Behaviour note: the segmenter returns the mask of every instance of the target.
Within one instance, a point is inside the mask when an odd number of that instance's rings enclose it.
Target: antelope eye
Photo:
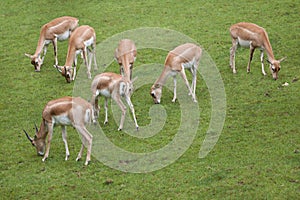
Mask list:
[[[156,97],[154,93],[151,93],[151,95],[153,98],[157,98]]]
[[[281,68],[278,68],[278,70],[279,72]]]
[[[275,72],[275,68],[273,67],[271,68],[273,72]]]

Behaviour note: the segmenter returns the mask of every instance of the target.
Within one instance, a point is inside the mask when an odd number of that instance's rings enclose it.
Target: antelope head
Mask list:
[[[69,83],[73,80],[72,79],[74,71],[73,67],[66,66],[62,66],[54,65],[54,66],[62,75],[63,76],[64,76],[68,84]]]
[[[25,53],[25,56],[29,57],[31,59],[31,63],[34,67],[36,72],[40,72],[41,64],[42,66],[43,62],[42,60],[38,55],[36,58],[36,56]]]
[[[128,80],[127,78],[123,78],[123,79],[120,83],[120,95],[122,96],[126,96],[126,95],[130,97],[131,97],[132,93],[133,95],[134,88],[133,84],[137,79],[137,77],[133,78],[133,80]]]
[[[33,146],[36,147],[37,153],[37,155],[42,156],[44,155],[46,143],[45,145],[45,138],[41,137],[39,137],[37,136],[39,131],[36,125],[35,126],[36,133],[34,137],[35,138],[31,138],[28,133],[24,130],[23,130],[26,136]]]
[[[155,104],[160,104],[162,93],[162,85],[158,84],[154,84],[151,88],[150,94],[152,97]]]
[[[272,61],[267,60],[267,61],[270,65],[270,70],[272,74],[273,79],[276,80],[278,79],[278,71],[279,73],[281,66],[280,68],[280,63],[284,60],[285,60],[286,57],[283,58],[279,60],[275,60],[271,62]]]

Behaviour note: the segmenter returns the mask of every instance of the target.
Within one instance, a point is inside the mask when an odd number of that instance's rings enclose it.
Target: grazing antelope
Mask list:
[[[47,52],[48,45],[52,42],[54,49],[55,61],[55,65],[59,64],[58,63],[57,54],[57,40],[61,41],[65,40],[69,38],[71,33],[78,25],[78,19],[73,17],[65,16],[63,17],[57,18],[42,26],[41,30],[40,31],[40,35],[35,53],[32,55],[25,53],[25,56],[29,57],[31,59],[31,63],[34,67],[37,72],[41,70],[41,65],[43,64],[44,58]],[[43,55],[41,58],[41,54],[43,50]]]
[[[56,65],[55,67],[59,70],[66,79],[67,82],[69,83],[74,80],[75,80],[77,63],[77,58],[78,54],[82,53],[83,59],[85,64],[87,68],[87,74],[89,79],[91,79],[91,75],[90,70],[91,70],[92,56],[94,59],[94,69],[97,70],[96,56],[95,51],[96,40],[96,36],[95,32],[93,28],[87,25],[82,25],[75,29],[75,30],[72,34],[69,41],[68,52],[66,60],[64,66],[60,66]],[[87,54],[89,54],[89,59],[87,58]],[[90,46],[92,49],[91,51],[89,48]],[[74,63],[74,67],[72,67],[73,65]]]
[[[136,59],[137,50],[135,45],[134,42],[128,39],[124,39],[120,41],[118,46],[115,51],[115,58],[118,63],[119,63],[120,67],[120,74],[130,79],[131,81],[132,77],[132,74],[133,64]]]
[[[95,119],[91,104],[83,99],[79,97],[65,97],[50,101],[49,101],[45,107],[42,113],[42,120],[39,131],[35,125],[36,133],[33,139],[31,138],[25,130],[24,131],[31,144],[36,147],[37,153],[39,155],[44,155],[42,161],[44,162],[48,157],[53,133],[53,129],[55,125],[60,125],[62,128],[62,136],[65,146],[66,151],[66,155],[65,160],[68,160],[69,154],[70,156],[67,141],[67,137],[66,126],[72,126],[81,134],[82,138],[82,146],[76,159],[77,162],[81,158],[84,147],[84,143],[87,147],[87,155],[85,165],[88,165],[88,163],[91,159],[92,139],[93,137],[86,128],[85,126],[87,123],[96,122]],[[46,144],[46,138],[48,134],[47,145]],[[46,147],[46,151],[44,154],[45,148]]]
[[[122,130],[124,122],[126,111],[126,106],[122,103],[121,97],[124,97],[127,103],[131,110],[135,124],[137,130],[138,130],[138,126],[133,105],[130,98],[133,92],[133,84],[134,80],[131,81],[121,75],[110,72],[105,72],[107,73],[98,74],[94,79],[91,84],[92,98],[91,102],[95,113],[94,115],[97,117],[99,116],[99,111],[100,109],[98,105],[98,98],[100,95],[105,97],[105,119],[104,124],[108,123],[108,98],[112,98],[117,104],[120,108],[122,112],[120,123],[118,130]]]
[[[247,72],[250,72],[250,64],[252,60],[253,54],[255,49],[258,48],[260,49],[260,58],[262,67],[262,71],[263,75],[267,75],[264,69],[264,65],[263,61],[264,57],[264,50],[266,51],[268,58],[267,60],[270,65],[270,69],[274,80],[278,80],[278,73],[280,69],[280,64],[285,58],[278,60],[275,59],[273,54],[272,47],[269,40],[268,35],[264,28],[252,23],[241,22],[236,24],[235,24],[230,27],[230,32],[232,39],[232,46],[230,50],[230,65],[234,73],[236,73],[235,60],[235,53],[238,45],[243,47],[250,48],[250,54],[248,63],[247,68]]]
[[[165,62],[163,71],[159,78],[155,82],[151,88],[150,94],[153,98],[155,104],[159,104],[161,100],[163,86],[170,75],[173,77],[174,83],[174,96],[172,102],[176,102],[176,76],[178,72],[185,82],[185,83],[194,102],[197,102],[195,94],[196,86],[196,80],[197,70],[202,52],[202,49],[198,46],[194,44],[190,43],[186,43],[177,47],[168,53]],[[185,68],[189,69],[193,76],[192,81],[191,88],[189,85],[185,72]]]

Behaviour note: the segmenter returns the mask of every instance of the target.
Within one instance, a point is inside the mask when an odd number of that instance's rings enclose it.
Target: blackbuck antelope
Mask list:
[[[96,40],[96,36],[95,32],[93,28],[87,25],[82,25],[75,29],[70,38],[69,43],[67,57],[64,66],[59,66],[57,65],[55,66],[61,74],[65,77],[67,82],[69,83],[74,80],[75,80],[77,63],[77,58],[78,54],[82,53],[82,56],[85,64],[87,68],[87,74],[89,79],[91,79],[91,71],[90,73],[91,68],[92,58],[94,59],[94,69],[97,70],[96,55],[95,50]],[[88,48],[91,47],[91,50]],[[73,66],[74,63],[74,68]]]
[[[92,105],[85,100],[79,97],[64,97],[48,102],[44,109],[42,113],[42,120],[39,131],[35,125],[36,131],[34,138],[31,138],[25,130],[24,131],[31,144],[36,147],[37,154],[43,156],[42,162],[46,160],[49,154],[50,149],[50,145],[52,138],[53,133],[53,129],[55,125],[60,125],[62,128],[62,136],[65,146],[66,151],[66,155],[65,160],[68,160],[69,154],[70,156],[67,141],[67,137],[66,126],[72,126],[81,134],[82,138],[82,145],[76,160],[77,161],[81,158],[85,144],[87,148],[87,155],[85,165],[87,165],[91,159],[92,139],[93,137],[86,128],[85,126],[87,123],[96,122],[94,117],[94,113],[92,109]],[[46,138],[48,134],[47,145],[46,144]],[[45,146],[47,151],[45,153]]]
[[[185,83],[194,102],[197,102],[195,94],[196,88],[197,69],[198,67],[200,58],[202,53],[202,49],[198,46],[194,44],[190,43],[186,43],[177,47],[173,50],[169,52],[166,58],[163,71],[160,76],[155,82],[151,88],[150,94],[153,97],[154,103],[159,104],[161,100],[163,86],[169,76],[172,76],[174,81],[174,96],[171,102],[175,102],[177,97],[176,94],[176,76],[178,72],[183,79]],[[192,74],[192,83],[190,87],[185,73],[185,69],[189,69]]]
[[[93,80],[91,85],[92,97],[91,103],[92,103],[95,114],[94,114],[97,118],[99,115],[100,108],[98,105],[98,96],[105,96],[105,119],[104,124],[108,123],[108,98],[112,98],[117,104],[120,108],[122,112],[120,123],[118,130],[122,130],[125,118],[126,111],[126,107],[123,103],[121,97],[124,97],[127,103],[131,110],[135,124],[137,130],[138,130],[138,126],[133,105],[130,98],[133,92],[133,83],[135,79],[131,81],[121,75],[109,72],[98,74]]]
[[[37,72],[41,70],[41,65],[43,64],[44,58],[47,52],[48,45],[52,42],[54,49],[55,61],[55,65],[59,64],[58,63],[57,54],[57,40],[61,41],[65,40],[69,38],[71,33],[78,25],[78,19],[73,17],[65,16],[63,17],[57,18],[42,26],[41,30],[40,31],[40,35],[35,53],[32,55],[25,53],[25,55],[31,59],[31,63],[34,67]],[[43,55],[41,58],[42,50],[43,51]]]
[[[262,67],[262,71],[263,75],[267,75],[264,69],[264,49],[266,52],[268,57],[267,61],[270,65],[270,69],[274,80],[278,80],[278,73],[280,69],[280,64],[285,58],[278,60],[275,59],[273,54],[272,47],[269,40],[268,35],[264,28],[252,23],[241,22],[236,24],[235,24],[230,27],[230,32],[232,39],[232,46],[230,50],[230,65],[234,73],[236,73],[235,60],[235,53],[238,46],[250,48],[250,54],[248,63],[247,68],[247,72],[250,72],[250,64],[252,60],[253,54],[255,49],[258,48],[260,49],[260,58]]]
[[[132,71],[134,62],[136,58],[137,52],[134,42],[128,39],[124,39],[120,41],[118,46],[115,51],[115,58],[118,63],[119,63],[120,67],[120,74],[121,74],[131,80],[132,78]]]

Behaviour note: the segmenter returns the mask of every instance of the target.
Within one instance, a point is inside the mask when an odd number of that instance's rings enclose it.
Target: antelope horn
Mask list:
[[[29,54],[25,53],[25,57],[26,56],[30,58],[34,57],[33,56]]]
[[[38,129],[36,123],[34,124],[36,132],[38,132]]]
[[[135,77],[130,81],[133,83],[138,79],[137,75],[136,77]]]
[[[33,140],[23,128],[23,130],[26,136],[31,143],[33,142]]]
[[[57,71],[61,73],[62,71],[62,67],[57,65],[54,65],[54,66],[57,70]]]
[[[279,62],[285,61],[284,60],[288,57],[284,57],[280,59]]]

